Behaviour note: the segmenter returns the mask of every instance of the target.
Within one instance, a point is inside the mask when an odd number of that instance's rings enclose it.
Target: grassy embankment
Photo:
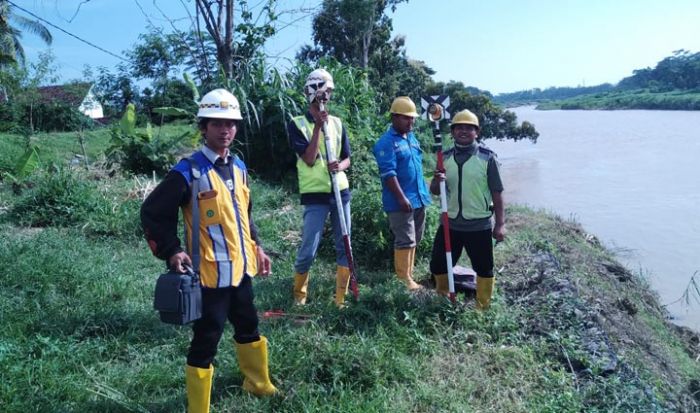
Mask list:
[[[305,324],[286,318],[261,321],[261,331],[270,339],[271,376],[284,395],[260,401],[243,393],[229,329],[219,347],[211,411],[350,412],[606,412],[698,411],[700,403],[700,349],[697,336],[668,324],[665,312],[645,281],[618,265],[613,256],[576,223],[514,205],[507,210],[508,240],[496,248],[497,290],[491,311],[475,312],[471,298],[454,307],[428,290],[409,295],[393,278],[389,254],[384,262],[363,263],[361,251],[355,251],[360,266],[361,300],[338,312],[332,304],[334,261],[322,255],[312,268],[311,303],[302,309],[291,308],[291,274],[301,215],[296,196],[282,188],[254,180],[255,217],[268,251],[274,255],[274,275],[255,282],[259,310],[278,309],[312,315]],[[160,324],[151,306],[154,281],[163,268],[138,236],[138,205],[148,183],[145,179],[109,177],[95,165],[87,172],[59,169],[36,178],[17,195],[6,181],[0,187],[0,407],[7,412],[172,412],[185,410],[183,366],[190,330]],[[46,158],[67,160],[80,151],[74,133],[42,136],[39,146],[54,149]],[[8,165],[22,139],[0,135],[0,165]],[[106,134],[89,139],[88,154],[93,160],[106,143]],[[417,278],[427,280],[427,250],[419,251]],[[44,222],[44,227],[29,227],[31,223]]]
[[[700,110],[700,92],[680,91],[658,92],[652,92],[643,89],[626,91],[615,91],[578,96],[566,99],[538,103],[537,109],[546,110],[558,109],[569,110],[597,110],[640,109],[663,110]]]

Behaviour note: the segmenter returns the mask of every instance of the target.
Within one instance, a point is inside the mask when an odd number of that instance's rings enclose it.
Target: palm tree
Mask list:
[[[0,0],[0,66],[15,63],[24,66],[26,61],[24,50],[20,42],[22,35],[20,28],[39,36],[46,44],[50,45],[52,41],[52,36],[48,29],[38,21],[14,14],[10,5],[7,0]],[[11,25],[10,21],[16,25]]]

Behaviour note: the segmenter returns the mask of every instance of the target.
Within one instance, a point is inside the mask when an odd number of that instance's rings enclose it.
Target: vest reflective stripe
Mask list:
[[[224,181],[211,165],[204,168],[200,165],[201,174],[200,183],[200,193],[213,191],[217,194],[213,197],[199,200],[200,220],[200,253],[201,257],[200,270],[202,285],[208,288],[223,288],[239,285],[244,275],[254,276],[257,272],[256,247],[250,233],[248,210],[250,197],[244,170],[233,161],[231,166],[234,183],[234,191],[230,191]],[[192,215],[191,204],[182,209],[188,238],[188,246],[191,245]]]
[[[313,166],[309,167],[298,155],[297,159],[297,168],[300,193],[332,193],[331,181],[327,167],[326,158],[325,135],[320,131],[319,142],[320,157],[317,158]],[[330,136],[331,146],[335,154],[337,160],[340,156],[342,145],[342,124],[339,118],[332,116],[328,116],[327,130]],[[309,122],[305,116],[299,116],[292,119],[300,132],[301,131],[306,140],[310,142],[312,137],[314,124]],[[349,184],[345,172],[337,172],[336,179],[340,190],[349,188]]]
[[[488,184],[487,175],[488,157],[482,156],[477,150],[477,154],[472,156],[460,167],[455,160],[453,154],[448,155],[444,162],[446,171],[446,184],[448,191],[448,217],[453,219],[460,215],[465,219],[477,219],[490,217],[492,213],[490,209],[492,203],[492,199]]]

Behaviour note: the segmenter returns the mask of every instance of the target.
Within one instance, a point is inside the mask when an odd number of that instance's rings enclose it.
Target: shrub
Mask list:
[[[115,178],[104,180],[98,177],[87,176],[82,170],[52,165],[46,170],[40,170],[19,182],[20,194],[10,206],[7,217],[14,225],[36,227],[79,227],[86,235],[126,238],[140,237],[142,233],[139,215],[141,200],[138,190],[133,189],[134,181]]]
[[[119,163],[124,170],[132,173],[149,175],[153,172],[162,176],[176,163],[178,155],[187,144],[197,140],[198,131],[191,129],[179,135],[171,136],[158,134],[154,136],[150,123],[144,132],[137,132],[135,128],[136,124],[136,116],[134,104],[129,104],[120,122],[114,125],[111,132],[111,144],[106,153],[111,163]]]
[[[393,236],[390,230],[387,216],[383,211],[381,197],[381,189],[378,178],[376,184],[362,189],[353,191],[352,207],[352,243],[355,259],[360,265],[375,266],[380,262],[387,261],[392,257],[393,243]],[[361,250],[361,254],[356,253]]]
[[[40,103],[36,104],[20,103],[10,103],[0,106],[0,132],[4,132],[25,133],[29,131],[29,119],[31,119],[31,126],[34,131],[56,132],[73,131],[84,129],[90,129],[95,126],[95,122],[70,105],[59,103]]]
[[[15,224],[35,227],[58,226],[71,226],[84,221],[93,212],[107,209],[106,199],[101,197],[96,187],[88,181],[79,178],[76,172],[68,168],[52,166],[47,170],[43,170],[31,176],[24,182],[25,190],[10,208],[9,217]]]

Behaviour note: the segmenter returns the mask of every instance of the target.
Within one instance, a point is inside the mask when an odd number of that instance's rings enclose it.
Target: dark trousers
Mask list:
[[[492,230],[487,230],[470,232],[466,232],[450,230],[450,239],[452,262],[454,266],[460,258],[463,249],[465,249],[473,267],[478,276],[488,278],[493,276],[493,255]],[[444,227],[441,225],[436,233],[433,246],[430,264],[430,269],[432,274],[447,274],[446,252],[444,236]]]
[[[244,276],[239,287],[221,288],[202,288],[202,294],[203,312],[202,317],[193,323],[193,330],[194,334],[187,357],[187,364],[191,366],[206,369],[210,366],[217,352],[217,348],[225,326],[226,318],[233,325],[235,341],[242,344],[254,342],[259,340],[257,311],[253,303],[254,295],[250,276]]]

